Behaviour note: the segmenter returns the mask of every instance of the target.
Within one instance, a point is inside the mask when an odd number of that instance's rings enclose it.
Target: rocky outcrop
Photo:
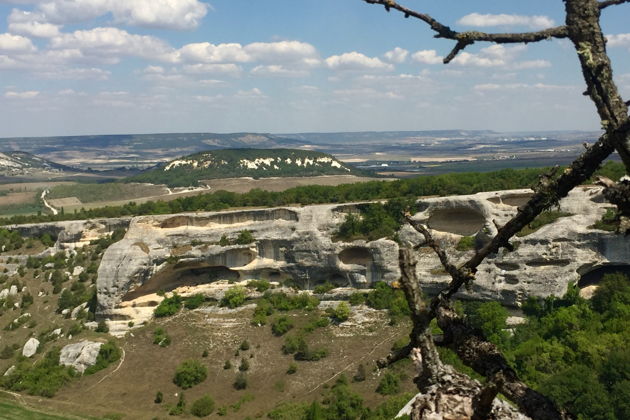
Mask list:
[[[118,307],[159,291],[206,284],[221,280],[242,281],[250,279],[264,279],[309,288],[326,281],[341,287],[367,288],[377,281],[393,282],[399,278],[398,244],[391,240],[336,242],[331,238],[347,212],[356,211],[356,204],[236,211],[136,217],[132,219],[124,239],[110,246],[104,254],[98,273],[98,315],[112,319],[126,319]],[[479,268],[476,282],[460,294],[466,297],[498,300],[507,305],[517,306],[529,296],[563,295],[569,282],[577,282],[582,274],[603,264],[627,264],[630,259],[630,239],[590,228],[600,218],[608,205],[598,199],[602,189],[581,186],[560,202],[559,209],[570,214],[529,235],[513,239],[517,249],[511,253],[503,250],[487,259]],[[527,189],[460,196],[420,199],[421,210],[414,218],[428,225],[449,250],[454,260],[462,262],[475,251],[457,251],[453,248],[464,235],[474,235],[477,246],[481,246],[496,233],[496,226],[506,223],[517,211],[517,205],[531,193]],[[442,289],[449,280],[435,255],[429,248],[421,247],[417,270],[425,291],[430,294]],[[423,238],[408,226],[399,231],[399,240],[406,245],[422,245]],[[250,231],[256,241],[250,244],[237,245],[233,242],[242,230]],[[233,245],[225,245],[222,237],[227,238]],[[150,300],[137,305],[158,304]]]
[[[82,373],[89,367],[95,365],[101,347],[103,343],[84,340],[80,342],[64,346],[60,353],[59,364],[61,365],[73,367],[77,372]]]
[[[22,355],[25,357],[29,358],[36,354],[40,344],[39,340],[38,340],[34,338],[30,338],[25,344],[22,351]]]
[[[146,216],[134,218],[124,239],[110,246],[104,255],[98,273],[98,311],[100,315],[116,317],[116,305],[125,300],[131,300],[162,290],[170,290],[184,286],[193,286],[220,280],[240,281],[250,279],[262,279],[281,282],[286,281],[304,288],[311,288],[328,280],[338,286],[349,286],[364,288],[378,280],[393,281],[398,278],[397,243],[387,240],[349,244],[331,240],[337,226],[345,216],[334,211],[335,205],[305,207],[159,216]],[[368,258],[361,261],[339,257],[348,248],[363,250]],[[249,230],[256,241],[250,244],[234,244],[239,232]],[[222,236],[227,238],[233,245],[220,246]]]
[[[16,231],[25,237],[39,237],[44,234],[48,234],[57,239],[55,248],[60,249],[71,249],[85,245],[91,241],[112,233],[116,229],[121,228],[126,229],[130,221],[130,217],[123,217],[121,218],[98,219],[90,220],[66,221],[16,225],[10,225],[3,227],[6,229]]]

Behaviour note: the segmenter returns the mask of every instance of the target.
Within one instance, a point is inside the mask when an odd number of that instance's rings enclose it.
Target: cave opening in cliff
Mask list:
[[[588,271],[583,274],[577,284],[578,287],[582,289],[586,287],[598,285],[606,274],[620,273],[630,277],[630,264],[607,264],[594,267]]]
[[[159,291],[167,292],[182,287],[197,286],[214,282],[221,280],[236,281],[240,279],[240,273],[225,266],[194,266],[192,267],[169,267],[156,274],[150,279],[140,286],[130,291],[123,297],[123,301],[129,301],[145,295],[155,293]]]
[[[470,208],[461,207],[446,209],[437,209],[431,212],[428,222],[429,228],[439,231],[451,233],[459,235],[468,236],[473,235],[483,228],[485,224],[485,219],[480,212]]]

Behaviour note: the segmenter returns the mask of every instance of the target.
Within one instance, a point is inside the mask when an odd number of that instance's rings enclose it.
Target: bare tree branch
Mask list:
[[[407,8],[392,0],[362,0],[367,3],[372,4],[383,5],[387,11],[394,9],[399,11],[404,14],[405,18],[412,17],[419,19],[429,25],[436,34],[435,38],[443,38],[457,41],[456,45],[450,53],[443,60],[445,64],[451,62],[463,49],[477,41],[483,42],[506,43],[524,43],[537,42],[554,38],[565,38],[569,35],[566,26],[560,26],[534,32],[514,33],[487,33],[474,31],[458,32],[443,24],[427,14],[415,11]]]
[[[436,313],[439,327],[444,331],[446,341],[457,354],[463,362],[482,375],[494,382],[502,393],[509,399],[518,405],[519,409],[533,419],[559,419],[568,418],[565,413],[561,413],[549,399],[530,388],[519,379],[516,373],[509,365],[496,346],[486,341],[447,305],[441,305]]]
[[[630,0],[606,0],[608,1],[603,1],[599,3],[599,8],[600,10],[606,8],[610,6],[617,5],[625,3],[630,3]]]

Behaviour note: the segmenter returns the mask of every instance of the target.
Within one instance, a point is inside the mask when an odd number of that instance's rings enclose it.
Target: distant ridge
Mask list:
[[[262,149],[239,148],[233,149],[216,150],[201,152],[175,159],[132,177],[126,178],[124,182],[143,182],[155,184],[165,184],[172,187],[189,186],[196,186],[200,180],[222,178],[249,177],[259,178],[270,177],[292,177],[330,175],[365,175],[365,173],[350,167],[339,161],[331,155],[314,151],[290,149]]]
[[[74,168],[60,164],[51,161],[23,151],[14,151],[10,152],[0,153],[0,173],[7,175],[20,175],[34,171],[57,172],[77,172],[78,170]]]

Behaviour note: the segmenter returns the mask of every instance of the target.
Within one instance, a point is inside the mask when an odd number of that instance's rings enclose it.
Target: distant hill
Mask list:
[[[22,175],[34,172],[77,172],[77,170],[68,166],[62,165],[51,161],[26,152],[17,151],[13,152],[0,153],[0,173],[7,175]]]
[[[172,187],[197,185],[199,180],[222,178],[247,177],[261,178],[268,177],[285,177],[331,175],[365,175],[365,173],[348,166],[328,154],[312,151],[289,149],[248,149],[231,149],[207,151],[186,156],[171,161],[132,177],[126,178],[125,182],[143,182],[155,184],[165,184]]]

